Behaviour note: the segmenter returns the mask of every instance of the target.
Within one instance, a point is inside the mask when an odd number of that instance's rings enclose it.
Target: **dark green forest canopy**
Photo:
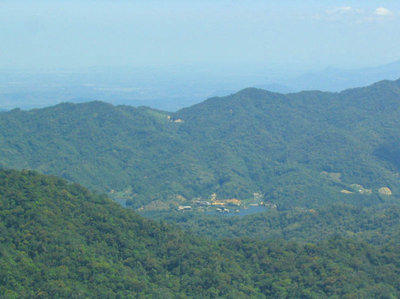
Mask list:
[[[315,209],[298,209],[282,211],[272,210],[243,217],[236,216],[214,215],[192,212],[169,211],[155,212],[146,212],[143,216],[155,219],[161,219],[178,226],[195,234],[213,239],[218,239],[244,237],[249,237],[260,240],[269,240],[282,239],[304,243],[309,242],[313,243],[339,236],[367,242],[372,244],[379,245],[390,241],[399,244],[400,240],[400,208],[398,204],[389,203],[376,205],[372,207],[358,207],[346,204],[334,204]]]
[[[120,297],[124,298],[151,297],[223,297],[234,298],[243,297],[318,298],[331,296],[348,298],[361,297],[398,297],[400,293],[400,248],[389,242],[378,247],[359,241],[353,241],[337,237],[315,244],[299,244],[292,242],[277,241],[271,242],[246,239],[225,240],[220,242],[208,241],[182,232],[171,226],[146,220],[131,210],[123,208],[104,196],[95,195],[77,184],[71,184],[59,178],[42,175],[29,171],[0,170],[0,295],[7,298],[58,297],[84,298],[88,297]]]
[[[62,104],[52,107],[27,111],[16,110],[0,113],[0,166],[21,169],[35,169],[44,173],[57,175],[95,190],[108,193],[115,198],[125,198],[134,208],[144,207],[148,209],[174,209],[183,201],[199,197],[206,199],[214,193],[220,198],[250,199],[255,192],[263,194],[263,200],[277,204],[279,209],[298,207],[313,208],[333,203],[342,203],[365,206],[380,203],[388,198],[377,193],[379,188],[388,187],[392,192],[391,200],[398,200],[400,192],[397,154],[400,150],[398,142],[400,133],[400,80],[380,82],[367,87],[348,90],[338,93],[311,91],[285,95],[252,88],[221,98],[214,98],[172,114],[143,107],[115,106],[100,102],[77,104]],[[355,191],[352,196],[342,190]],[[358,190],[367,190],[366,194],[358,194]]]

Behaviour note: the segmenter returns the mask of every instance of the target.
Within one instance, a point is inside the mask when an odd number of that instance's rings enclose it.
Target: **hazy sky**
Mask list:
[[[273,67],[314,68],[330,66],[353,67],[379,65],[400,59],[400,1],[374,1],[370,0],[348,1],[312,1],[308,0],[252,1],[167,1],[100,1],[70,1],[56,0],[8,1],[0,0],[0,68],[31,68],[35,69],[58,68],[84,68],[96,66],[197,65],[223,65],[245,66],[268,65]]]

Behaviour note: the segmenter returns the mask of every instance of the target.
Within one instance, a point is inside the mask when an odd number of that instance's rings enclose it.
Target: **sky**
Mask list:
[[[119,0],[107,1],[66,1],[62,0],[42,1],[0,0],[0,69],[84,69],[96,67],[132,67],[159,66],[216,67],[237,69],[268,66],[272,69],[301,70],[331,67],[354,68],[384,64],[400,59],[400,1],[369,0],[351,1],[331,0],[319,1],[301,0],[261,1],[215,1],[188,0],[184,1],[123,1]]]

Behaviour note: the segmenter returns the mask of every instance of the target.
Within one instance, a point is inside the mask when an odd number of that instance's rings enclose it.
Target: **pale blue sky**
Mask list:
[[[75,69],[107,66],[188,65],[250,67],[268,66],[272,68],[303,69],[316,69],[330,66],[352,68],[383,64],[400,59],[400,1],[339,1],[190,1],[61,1],[5,1],[0,0],[0,68],[21,68],[28,69],[71,68]]]

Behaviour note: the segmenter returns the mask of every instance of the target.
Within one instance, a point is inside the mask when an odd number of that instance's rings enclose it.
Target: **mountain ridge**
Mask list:
[[[175,209],[179,204],[179,198],[184,198],[189,203],[197,197],[207,199],[215,192],[219,198],[235,198],[250,200],[254,193],[263,193],[263,201],[272,201],[282,209],[300,206],[311,208],[332,201],[347,202],[370,205],[382,200],[376,189],[389,185],[395,199],[400,192],[392,159],[374,154],[378,147],[400,137],[398,125],[400,89],[397,81],[381,81],[371,86],[334,93],[310,91],[293,94],[282,94],[249,88],[227,97],[215,97],[172,114],[144,107],[115,106],[100,102],[80,104],[63,104],[47,108],[27,111],[17,110],[0,113],[1,138],[0,143],[0,166],[4,167],[36,169],[45,173],[58,175],[114,197],[127,199],[136,209],[153,203],[161,209]],[[359,184],[374,190],[369,197],[358,195],[348,196],[339,192],[352,184]],[[341,173],[341,182],[329,180],[322,172]],[[387,154],[397,151],[391,149],[380,151]]]
[[[283,93],[268,90],[263,88],[257,87],[250,87],[244,88],[238,91],[225,96],[215,96],[208,98],[200,103],[194,104],[190,106],[182,108],[176,112],[170,112],[166,110],[162,110],[145,106],[146,105],[135,107],[130,105],[124,104],[115,104],[99,100],[93,100],[89,99],[84,102],[63,102],[53,105],[41,108],[23,109],[17,107],[10,110],[6,110],[0,111],[0,113],[5,113],[13,111],[34,111],[52,108],[57,107],[68,106],[72,107],[75,106],[80,107],[78,106],[84,105],[82,107],[88,104],[92,105],[120,107],[128,107],[136,109],[147,109],[162,112],[173,114],[177,113],[188,108],[194,107],[205,102],[216,99],[221,99],[228,98],[235,95],[249,95],[250,93],[254,93],[276,95],[283,95],[304,94],[302,93],[310,94],[314,93],[325,94],[345,94],[353,91],[364,90],[372,87],[385,85],[400,84],[400,78],[395,80],[390,80],[386,79],[364,86],[354,87],[348,88],[338,91],[323,91],[319,89],[305,90],[295,92]]]

